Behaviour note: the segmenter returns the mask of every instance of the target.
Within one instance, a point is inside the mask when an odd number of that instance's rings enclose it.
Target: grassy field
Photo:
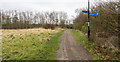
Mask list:
[[[58,40],[60,36],[61,36],[64,31],[64,29],[59,29],[53,30],[49,29],[37,28],[35,29],[29,29],[13,30],[2,30],[2,59],[5,60],[53,60],[57,59],[55,57],[56,50],[60,47],[59,46],[60,41]]]
[[[71,31],[74,35],[76,38],[76,42],[83,46],[83,47],[89,51],[93,60],[120,60],[119,56],[117,52],[114,52],[108,49],[97,46],[96,44],[90,41],[87,41],[87,39],[86,35],[79,31],[78,31],[71,29]]]

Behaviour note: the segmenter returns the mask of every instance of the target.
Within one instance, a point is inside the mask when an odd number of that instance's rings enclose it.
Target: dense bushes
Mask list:
[[[87,14],[79,13],[79,15],[75,18],[74,23],[73,27],[74,25],[74,29],[79,29],[80,31],[82,27],[87,21]]]
[[[118,8],[118,3],[116,2],[99,2],[101,3],[97,3],[95,6],[91,7],[91,13],[96,13],[97,11],[98,15],[94,17],[92,16],[90,16],[90,27],[91,31],[90,35],[91,33],[90,37],[91,41],[93,41],[98,45],[102,47],[106,47],[111,48],[117,51],[118,51],[119,47],[120,49],[118,42],[119,44],[118,37],[119,30],[118,27],[119,29],[118,24],[118,10],[117,12]],[[86,14],[79,13],[78,17],[75,19],[74,25],[75,29],[78,29],[87,33],[86,29],[87,30],[85,25],[86,25],[87,18],[86,16],[88,15]],[[84,18],[85,16],[86,18]]]
[[[59,26],[62,28],[66,28],[66,25],[64,23],[66,22],[62,21],[61,22]]]
[[[17,26],[13,24],[2,24],[2,28],[5,29],[24,29],[33,28],[37,28],[43,26],[40,24],[18,24]]]
[[[117,51],[118,51],[119,47],[118,40],[118,31],[119,33],[118,26],[118,14],[117,16],[118,13],[117,8],[118,10],[118,6],[117,2],[108,2],[104,3],[99,3],[99,4],[96,8],[92,10],[92,12],[96,12],[100,14],[99,15],[93,18],[91,18],[91,24],[90,22],[91,26],[91,38],[93,42],[94,40],[96,44],[101,46],[111,48]],[[115,41],[116,40],[118,41]]]
[[[46,24],[42,26],[44,27],[42,28],[49,29],[55,29],[55,25],[51,24]]]

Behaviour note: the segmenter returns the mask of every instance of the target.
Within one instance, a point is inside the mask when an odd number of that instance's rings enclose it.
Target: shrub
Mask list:
[[[87,21],[82,27],[81,30],[86,33],[87,33],[88,29],[87,23],[88,25]]]
[[[42,26],[44,27],[42,28],[49,29],[55,29],[55,25],[51,24],[46,24]]]

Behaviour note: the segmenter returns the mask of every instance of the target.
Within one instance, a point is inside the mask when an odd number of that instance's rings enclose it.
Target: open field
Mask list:
[[[54,30],[48,29],[39,28],[35,28],[33,29],[26,29],[10,30],[6,30],[6,29],[4,30],[3,28],[2,33],[2,59],[5,60],[38,60],[42,59],[43,60],[51,59],[55,59],[55,55],[54,54],[59,47],[59,43],[60,43],[58,40],[59,38],[62,34],[64,30],[65,29],[58,29]],[[57,47],[52,47],[55,46]]]

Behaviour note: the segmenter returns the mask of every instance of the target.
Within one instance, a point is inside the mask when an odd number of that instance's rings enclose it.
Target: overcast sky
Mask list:
[[[88,0],[0,0],[0,9],[9,10],[22,10],[27,11],[25,10],[30,11],[41,11],[39,12],[46,11],[63,11],[68,13],[69,18],[73,18],[71,17],[77,15],[75,13],[75,9],[79,8],[83,8],[87,7],[87,4]],[[91,2],[92,5],[94,2],[94,0],[90,0]]]

